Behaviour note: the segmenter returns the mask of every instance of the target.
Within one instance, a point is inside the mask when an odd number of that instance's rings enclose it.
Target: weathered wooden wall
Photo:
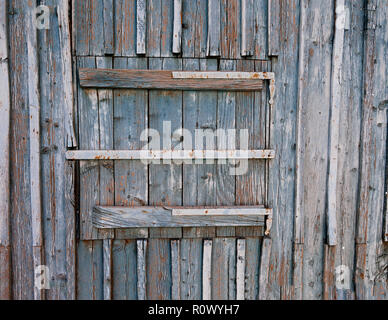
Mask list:
[[[10,179],[10,188],[2,187],[0,201],[0,298],[29,299],[388,299],[387,173],[388,41],[388,0],[382,0],[181,0],[124,0],[34,1],[0,0],[0,116],[10,126],[1,129],[0,145],[3,151],[0,173],[2,183]],[[164,120],[172,120],[172,128],[247,128],[251,130],[250,149],[272,147],[277,156],[266,164],[259,160],[252,161],[247,176],[229,176],[227,165],[144,165],[138,160],[65,162],[66,149],[140,149],[139,133],[147,126],[161,130]],[[271,237],[264,237],[261,228],[179,228],[98,230],[92,227],[89,212],[96,205],[241,205],[264,204],[274,209]],[[100,68],[167,70],[217,70],[274,71],[276,76],[275,106],[269,110],[267,90],[254,93],[167,91],[80,88],[77,76],[80,67]],[[37,31],[33,25],[34,9],[39,3],[50,7],[50,29]],[[34,265],[48,265],[51,289],[42,291],[34,289]],[[336,286],[336,271],[342,265],[349,269],[350,287]],[[342,12],[335,9],[344,3],[349,13],[343,29],[334,27]]]

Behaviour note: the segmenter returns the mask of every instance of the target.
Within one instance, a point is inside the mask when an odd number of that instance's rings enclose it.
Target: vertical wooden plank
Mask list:
[[[147,21],[147,9],[146,0],[136,0],[136,44],[137,42],[136,52],[139,56],[141,54],[146,54],[146,43]]]
[[[347,1],[346,4],[349,8],[350,29],[345,32],[344,41],[344,53],[343,66],[341,81],[342,93],[342,102],[340,110],[340,127],[338,159],[337,197],[338,211],[342,213],[337,216],[337,246],[335,267],[342,265],[348,267],[350,279],[354,279],[355,261],[355,236],[357,220],[358,200],[358,188],[353,187],[359,184],[360,148],[360,139],[362,112],[362,88],[363,72],[364,11],[364,4],[352,1]],[[337,293],[337,299],[353,299],[354,295],[354,284],[351,280],[348,288]]]
[[[173,10],[174,14],[173,25],[173,38],[172,43],[173,41],[172,50],[173,54],[177,54],[181,53],[182,35],[182,0],[174,0],[174,6]]]
[[[97,92],[98,105],[99,149],[104,150],[110,150],[114,148],[113,113],[114,100],[113,99],[113,91],[111,90],[100,89]],[[114,197],[114,188],[115,184],[114,179],[114,165],[113,161],[99,161],[99,205],[114,205],[115,200]],[[113,67],[112,62],[112,58],[108,57],[96,57],[96,64],[97,68],[111,69]],[[104,238],[114,238],[114,230],[99,230],[98,234]]]
[[[8,51],[8,20],[7,16],[8,8],[6,0],[0,0],[0,81],[2,84],[0,91],[0,118],[4,120],[1,128],[0,139],[0,150],[3,150],[0,157],[0,234],[0,278],[3,279],[0,284],[0,300],[11,299],[10,246],[10,223],[9,216],[10,176],[9,168],[10,146],[9,142],[10,126],[10,86],[9,82]]]
[[[241,58],[240,53],[240,42],[241,40],[240,35],[241,31],[240,24],[241,20],[240,7],[240,0],[221,0],[221,15],[220,19],[221,23],[221,39],[220,37],[221,45],[221,57],[225,59],[237,59]]]
[[[73,41],[74,41],[75,52],[77,56],[84,56],[89,55],[90,30],[90,24],[89,1],[87,0],[84,1],[72,0],[73,22],[73,33],[74,37]]]
[[[237,263],[236,270],[236,299],[239,300],[245,300],[245,278],[246,256],[246,240],[244,239],[238,239],[237,242],[237,260],[236,265]]]
[[[220,25],[221,17],[221,0],[208,0],[208,10],[207,8],[208,16],[207,42],[207,56],[213,57],[220,55],[221,35],[221,23]]]
[[[208,21],[207,7],[208,9],[208,0],[199,0],[195,1],[189,0],[183,0],[182,5],[182,15],[182,56],[191,58],[198,57],[207,57],[207,52]]]
[[[147,300],[171,300],[171,286],[172,282],[171,267],[171,261],[170,240],[162,239],[149,239],[147,254]]]
[[[94,241],[80,241],[78,244],[77,257],[78,255],[77,274],[77,300],[102,300],[104,296],[103,283],[104,282],[103,275],[103,248],[101,240],[96,240]]]
[[[202,300],[211,300],[212,298],[212,247],[213,243],[212,240],[204,240],[203,245],[203,258],[202,279]]]
[[[233,238],[217,238],[213,240],[212,259],[212,269],[211,298],[214,300],[236,300],[236,240]]]
[[[360,187],[358,205],[358,221],[356,239],[357,246],[356,275],[356,299],[382,299],[388,290],[386,283],[386,271],[381,267],[386,264],[386,255],[382,254],[384,246],[382,242],[384,238],[383,221],[386,164],[387,156],[386,152],[387,142],[387,112],[388,104],[387,100],[388,92],[386,84],[388,67],[386,59],[387,53],[386,41],[388,16],[387,10],[382,10],[386,5],[385,1],[371,0],[367,2],[366,11],[367,15],[366,28],[364,39],[364,66],[362,120],[361,127]]]
[[[146,264],[147,244],[147,240],[138,240],[137,243],[137,290],[138,300],[146,300],[147,295],[146,292]]]
[[[303,298],[303,258],[304,244],[294,244],[293,263],[293,276],[292,280],[293,284],[293,299],[296,300],[302,300]]]
[[[136,240],[114,240],[112,250],[112,298],[115,300],[134,300],[138,298],[137,291],[137,281],[136,277],[138,268],[137,259],[137,247]]]
[[[181,277],[180,279],[181,273],[181,259],[180,240],[172,240],[171,243],[171,275],[172,273],[171,298],[173,300],[180,300],[181,298]]]
[[[33,251],[34,269],[38,266],[42,265],[42,246],[43,242],[42,235],[41,189],[40,168],[40,102],[39,81],[38,62],[39,60],[37,48],[37,33],[35,23],[36,18],[34,12],[35,7],[31,2],[27,9],[27,26],[29,31],[27,35],[28,86],[29,120],[29,136],[30,142],[29,146],[30,162],[30,186],[32,240]],[[34,289],[34,299],[39,300],[43,299],[42,291],[35,286]]]
[[[257,300],[259,292],[259,282],[260,262],[262,238],[246,238],[246,246],[245,269],[245,300]]]
[[[103,3],[103,9],[104,31],[104,51],[105,55],[110,55],[114,54],[114,0],[104,0]]]
[[[268,52],[268,9],[268,0],[255,0],[254,3],[254,10],[253,8],[254,16],[254,44],[253,42],[254,50],[254,55],[252,58],[263,60],[268,58],[267,54]]]
[[[338,156],[340,121],[339,121],[341,102],[341,85],[344,36],[345,20],[346,16],[345,5],[345,0],[336,0],[335,5],[335,10],[336,16],[334,38],[331,77],[331,106],[330,127],[329,144],[330,148],[329,155],[328,197],[327,220],[327,241],[328,245],[332,246],[337,244],[337,188]]]
[[[269,297],[269,293],[268,291],[270,283],[270,279],[269,279],[271,264],[270,266],[270,261],[272,244],[272,240],[269,238],[264,238],[263,243],[262,241],[261,255],[260,264],[259,287],[259,300],[267,300]]]
[[[104,5],[105,1],[86,0],[84,1],[88,1],[87,10],[90,16],[90,25],[88,26],[89,30],[89,56],[100,56],[104,55],[105,46],[104,35],[105,37],[104,26]]]
[[[115,56],[128,57],[132,57],[136,56],[136,26],[135,22],[136,6],[136,1],[119,0],[115,0],[115,52]]]
[[[181,293],[181,300],[198,300],[202,299],[202,239],[181,239],[181,264],[180,268],[181,273],[180,275],[181,285],[180,289]]]
[[[56,8],[58,14],[50,14],[50,29],[43,32],[38,32],[40,97],[40,139],[41,145],[40,152],[42,200],[42,222],[44,242],[44,264],[49,268],[51,276],[50,283],[50,290],[45,291],[46,299],[54,300],[75,299],[76,294],[75,283],[76,274],[75,209],[75,163],[66,162],[64,155],[68,147],[76,147],[77,143],[73,125],[74,117],[74,102],[70,35],[69,10],[69,5],[67,1],[50,0],[45,2],[47,6]],[[61,108],[56,104],[61,101]]]
[[[106,240],[103,240],[103,290],[104,300],[111,300],[112,296],[112,240],[108,239],[104,239]]]
[[[297,206],[303,201],[303,219],[296,222],[300,232],[301,221],[304,223],[304,243],[309,244],[304,247],[303,283],[311,285],[303,287],[303,299],[321,299],[323,290],[324,244],[326,190],[328,165],[328,142],[330,110],[330,83],[319,81],[315,75],[319,73],[322,77],[330,78],[332,44],[330,40],[333,32],[334,14],[334,1],[324,3],[309,3],[302,1],[302,9],[302,28],[307,28],[301,40],[305,43],[300,45],[300,50],[302,50],[299,75],[300,81],[298,91],[299,100],[298,104],[301,117],[298,121],[299,134],[304,136],[298,140],[298,147],[302,147],[301,153],[298,157],[303,164],[297,167],[299,181]],[[313,110],[307,106],[311,105],[318,106]],[[319,131],[315,125],[320,122]]]
[[[147,128],[148,124],[148,92],[145,90],[114,90],[114,148],[117,150],[132,150],[141,149],[144,143],[140,141],[140,137],[143,130]],[[139,160],[133,161],[115,161],[114,167],[115,181],[115,205],[120,206],[140,206],[148,204],[148,166],[144,164]],[[117,69],[147,69],[147,60],[144,58],[115,58],[113,66]],[[148,235],[148,229],[125,230],[127,238],[143,238]],[[120,229],[120,233],[124,232]]]
[[[112,263],[111,296],[113,300],[134,300],[137,298],[136,289],[136,272],[137,268],[136,255],[136,241],[132,240],[112,240],[112,258],[111,256]]]
[[[255,38],[254,21],[254,0],[241,0],[241,56],[252,56],[254,53],[254,42]]]
[[[280,53],[280,35],[281,17],[280,18],[281,11],[280,6],[281,0],[268,0],[268,56],[278,56]]]

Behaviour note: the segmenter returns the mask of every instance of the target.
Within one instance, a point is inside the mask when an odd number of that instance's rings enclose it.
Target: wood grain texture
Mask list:
[[[135,16],[136,12],[136,1],[119,0],[115,0],[115,29],[114,33],[115,41],[115,56],[120,57],[136,57],[136,31],[137,33],[136,24],[136,20]]]
[[[254,36],[255,32],[254,25],[254,0],[242,0],[241,3],[241,56],[252,56],[254,52],[254,42],[255,38]]]
[[[281,0],[268,0],[268,56],[278,56],[280,53],[280,31],[281,17],[280,19],[281,11]]]
[[[200,300],[202,297],[202,260],[203,254],[202,247],[203,243],[202,239],[180,239],[181,246],[180,275],[180,291],[182,300]]]
[[[8,19],[7,14],[8,10],[7,1],[1,0],[0,5],[0,81],[2,84],[0,91],[0,116],[4,123],[1,129],[0,140],[0,149],[3,150],[0,161],[0,250],[0,270],[1,276],[0,295],[1,300],[10,299],[11,293],[11,277],[10,254],[10,219],[9,215],[10,195],[10,174],[9,170],[10,144],[10,111],[11,107],[8,58]]]
[[[225,215],[221,216],[215,215],[200,215],[194,216],[172,215],[172,210],[167,207],[108,207],[96,206],[93,212],[93,225],[100,229],[119,228],[144,228],[151,227],[158,228],[169,227],[173,228],[182,227],[207,227],[216,226],[220,227],[235,226],[263,226],[265,218],[263,215]],[[151,235],[157,230],[152,230]]]
[[[245,300],[245,282],[246,274],[245,276],[246,260],[246,240],[244,239],[238,239],[237,242],[237,252],[236,273],[236,300]]]
[[[81,87],[88,88],[115,88],[138,89],[153,89],[176,90],[225,90],[244,91],[261,90],[263,86],[263,82],[259,80],[211,79],[173,79],[171,71],[132,70],[107,70],[85,69],[79,69],[79,74]]]
[[[171,240],[171,272],[172,276],[171,295],[171,299],[174,300],[180,300],[181,298],[181,247],[180,240]]]

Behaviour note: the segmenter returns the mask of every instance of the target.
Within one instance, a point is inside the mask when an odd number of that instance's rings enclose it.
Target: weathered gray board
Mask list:
[[[137,57],[136,1],[119,0],[111,1],[71,1],[72,21],[66,22],[69,1],[48,0],[44,3],[51,8],[50,29],[38,31],[41,149],[42,236],[44,240],[43,261],[51,271],[51,290],[44,290],[46,299],[103,299],[110,286],[112,299],[175,298],[180,295],[182,299],[222,297],[237,297],[237,236],[246,240],[245,286],[247,299],[355,299],[388,299],[387,278],[387,243],[383,242],[385,202],[386,129],[387,19],[387,0],[344,1],[349,10],[350,29],[344,31],[344,49],[342,65],[337,187],[337,246],[326,246],[326,207],[322,203],[327,197],[327,187],[321,183],[327,180],[328,167],[330,100],[335,1],[254,1],[254,55],[241,60],[241,1],[220,0],[220,31],[219,56],[207,59],[207,0],[182,0],[182,51],[174,58],[173,49],[173,1],[149,0],[147,6],[146,53]],[[185,174],[193,178],[183,183],[182,205],[217,205],[227,199],[221,189],[239,190],[233,204],[255,204],[254,200],[268,198],[265,204],[274,209],[271,238],[255,237],[255,230],[249,230],[250,236],[239,236],[248,229],[185,228],[153,231],[151,236],[166,237],[148,239],[151,230],[119,229],[108,236],[113,238],[111,256],[104,248],[104,240],[78,241],[75,252],[76,218],[80,202],[77,164],[64,161],[69,135],[67,117],[72,111],[58,106],[72,90],[76,93],[74,119],[77,138],[81,113],[77,112],[79,92],[76,67],[78,56],[102,57],[113,53],[112,67],[120,69],[147,69],[154,56],[168,70],[180,68],[189,70],[231,68],[223,59],[237,59],[237,69],[246,60],[271,58],[266,62],[254,61],[255,67],[276,73],[276,107],[268,113],[259,108],[258,113],[272,128],[271,135],[266,128],[264,142],[251,148],[267,149],[270,140],[278,156],[269,163],[271,174],[243,176],[229,183],[219,183],[216,166],[180,166]],[[3,293],[17,299],[34,298],[34,281],[30,195],[30,159],[27,40],[32,29],[28,27],[28,2],[15,0],[4,1],[8,20],[10,95],[10,246],[3,254],[13,260],[8,269],[1,263],[0,270],[11,275],[10,284]],[[144,90],[113,90],[114,149],[139,149],[136,131],[148,126],[148,107],[141,102],[149,98]],[[101,168],[114,174],[114,205],[148,205],[148,171],[133,161],[120,160]],[[212,101],[226,101],[223,92],[182,92],[182,122],[192,128],[229,123]],[[342,265],[349,269],[349,286],[336,288],[336,269]],[[71,48],[74,55],[74,79],[72,89],[66,72],[70,71],[68,53]],[[66,29],[73,25],[72,48],[67,45]],[[97,189],[107,196],[112,188],[99,182]],[[265,98],[265,90],[255,94],[255,104]],[[103,94],[98,101],[104,109],[111,102],[106,103]],[[154,289],[150,283],[159,281],[158,275],[162,275],[161,285]],[[250,110],[245,116],[240,128],[250,119]],[[207,109],[200,108],[204,101],[210,101]],[[108,273],[109,259],[112,269],[110,283]],[[233,109],[233,93],[227,106]],[[180,270],[180,277],[174,277],[172,271]],[[269,189],[262,187],[267,178]],[[219,251],[223,257],[214,260]],[[226,291],[220,292],[219,283]]]

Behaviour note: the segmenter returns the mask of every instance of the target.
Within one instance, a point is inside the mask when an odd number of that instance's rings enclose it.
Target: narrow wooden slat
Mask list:
[[[10,134],[10,94],[8,56],[8,22],[7,15],[8,9],[6,0],[0,0],[0,83],[2,84],[0,90],[0,117],[3,122],[0,131],[0,150],[2,150],[0,157],[0,245],[0,278],[3,279],[0,283],[0,300],[10,299],[11,294],[10,251],[10,231],[9,208],[10,198],[9,200],[10,190],[9,154],[10,148],[9,142]]]
[[[341,91],[341,84],[344,37],[345,19],[345,0],[336,0],[336,15],[332,62],[331,87],[331,108],[330,131],[330,153],[328,183],[328,198],[327,219],[328,223],[327,232],[327,239],[328,245],[332,246],[337,244],[337,189],[338,155],[340,123]]]
[[[181,247],[180,285],[181,299],[183,300],[200,300],[202,297],[202,249],[203,243],[202,239],[180,239]]]
[[[115,15],[114,13],[115,21],[115,56],[122,57],[136,57],[136,30],[136,1],[119,0],[115,0]]]
[[[43,239],[42,234],[41,189],[40,166],[40,103],[39,80],[38,61],[39,61],[37,45],[37,32],[35,26],[35,20],[34,7],[29,5],[28,24],[28,29],[32,31],[28,32],[27,42],[28,70],[28,90],[29,112],[30,162],[30,168],[31,216],[33,257],[34,269],[42,264],[42,251]],[[43,299],[43,292],[35,285],[34,292],[34,299],[39,300]]]
[[[244,239],[238,239],[237,242],[237,247],[236,280],[236,299],[239,300],[245,300],[245,276],[246,254],[246,240]]]
[[[77,141],[75,133],[73,121],[74,121],[74,108],[73,104],[74,100],[72,82],[73,84],[72,70],[71,39],[70,32],[69,9],[69,2],[65,0],[65,2],[58,4],[57,11],[58,15],[59,35],[59,39],[61,51],[61,60],[63,83],[63,95],[64,101],[62,101],[63,107],[65,111],[65,123],[66,139],[65,144],[68,148],[77,147]]]
[[[104,297],[103,282],[103,246],[101,240],[94,241],[79,241],[77,249],[77,300],[102,300]]]
[[[303,260],[304,244],[294,244],[293,265],[293,277],[292,281],[293,285],[293,299],[296,300],[302,300],[303,298]]]
[[[137,16],[136,21],[136,33],[137,37],[136,42],[137,44],[136,51],[137,55],[146,54],[146,41],[147,23],[147,19],[146,0],[136,0],[136,12]]]
[[[241,56],[252,56],[254,53],[254,37],[255,33],[254,26],[254,0],[241,0]]]
[[[212,247],[213,243],[212,240],[205,240],[203,243],[203,255],[202,276],[202,300],[211,300],[212,298]]]
[[[172,276],[171,299],[174,300],[180,300],[181,298],[181,255],[180,240],[172,240],[171,243],[171,270]]]
[[[220,0],[208,0],[208,24],[207,47],[207,55],[212,57],[220,55],[221,33],[221,26],[220,22],[221,14],[221,7]]]
[[[267,300],[268,298],[269,277],[270,271],[270,260],[271,254],[272,240],[269,238],[264,238],[262,245],[260,263],[259,287],[259,300]]]
[[[172,51],[175,55],[181,53],[182,37],[182,0],[174,0],[174,10],[173,31],[173,42]]]
[[[275,74],[272,72],[264,72],[242,71],[173,71],[171,76],[175,79],[213,79],[244,80],[264,80],[275,79]],[[249,66],[244,69],[248,69],[254,70],[254,66],[251,61]]]
[[[176,90],[224,90],[245,91],[260,90],[264,87],[262,80],[246,79],[173,79],[171,71],[132,70],[112,70],[80,69],[79,74],[81,87],[90,88],[114,88],[137,89],[153,89]]]
[[[95,207],[93,214],[93,222],[95,227],[100,228],[130,228],[153,227],[182,227],[229,226],[264,226],[264,215],[238,215],[238,217],[230,215],[220,216],[172,216],[172,212],[171,208],[165,207]]]
[[[280,6],[281,0],[268,0],[268,56],[278,56],[280,53],[280,28],[281,24],[280,15],[281,11]]]
[[[223,159],[235,160],[244,159],[272,159],[276,156],[274,150],[190,150],[113,150],[72,150],[66,152],[66,159],[71,160],[144,160],[142,161],[165,159],[163,160],[180,160]]]
[[[184,8],[182,18],[182,56],[189,58],[199,57],[204,58],[207,54],[207,32],[208,28],[207,21],[208,0],[199,0],[195,1],[189,0],[182,0],[182,7]]]
[[[268,0],[255,0],[254,3],[254,35],[253,33],[254,39],[254,56],[251,57],[255,59],[266,60],[268,59]]]
[[[138,299],[138,294],[137,290],[138,286],[137,277],[138,258],[137,251],[137,244],[136,240],[113,240],[112,253],[112,300],[134,300]]]
[[[147,300],[171,300],[171,287],[172,283],[171,264],[171,259],[170,240],[162,239],[148,239],[147,258],[147,284],[146,288],[147,294]]]
[[[257,300],[259,292],[259,282],[260,262],[262,238],[246,238],[246,245],[245,278],[245,300]]]
[[[241,51],[240,47],[241,39],[241,26],[240,28],[241,20],[241,0],[221,0],[221,14],[220,18],[221,30],[221,45],[220,43],[221,50],[220,54],[222,59],[241,59],[240,53]]]
[[[110,55],[114,54],[114,0],[105,0],[103,1],[103,5],[104,35],[104,51],[105,55]]]
[[[211,290],[212,294],[211,296],[212,300],[236,300],[236,238],[217,238],[213,240],[212,261],[212,277]]]
[[[104,239],[106,240],[103,240],[103,279],[104,283],[103,286],[104,296],[104,300],[111,300],[112,298],[112,240],[108,239]]]
[[[146,266],[147,244],[147,240],[138,240],[137,243],[137,290],[138,300],[145,300],[147,296],[146,291]]]

